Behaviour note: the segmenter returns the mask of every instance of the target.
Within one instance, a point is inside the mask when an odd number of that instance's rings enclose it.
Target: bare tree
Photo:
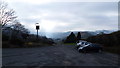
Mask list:
[[[30,31],[24,27],[25,26],[21,24],[18,20],[14,20],[13,23],[14,24],[10,26],[14,27],[12,28],[14,33],[14,36],[19,37],[23,37],[20,39],[25,40],[28,38]]]
[[[14,20],[12,25],[13,29],[18,30],[19,31],[23,29],[20,29],[25,27],[17,20]]]
[[[13,23],[12,27],[14,27],[12,28],[18,31],[21,31],[23,33],[30,33],[30,31],[24,27],[25,26],[21,24],[18,20],[14,20]]]
[[[7,5],[8,6],[5,2],[0,2],[0,23],[2,26],[2,27],[6,25],[7,23],[12,21],[18,17],[16,16],[15,15],[15,11],[12,9],[8,9]]]

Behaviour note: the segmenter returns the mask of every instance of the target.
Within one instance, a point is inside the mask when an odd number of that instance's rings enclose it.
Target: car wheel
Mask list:
[[[78,50],[79,53],[82,53],[80,52],[82,51]]]
[[[100,49],[97,51],[100,53],[103,51]]]
[[[80,46],[77,46],[77,50],[79,47]]]
[[[87,53],[87,51],[85,50],[83,50],[83,53]]]

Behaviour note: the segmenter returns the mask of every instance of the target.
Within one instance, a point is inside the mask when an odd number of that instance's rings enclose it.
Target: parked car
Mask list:
[[[83,53],[90,52],[100,52],[104,49],[103,48],[100,44],[91,43],[90,45],[89,43],[85,45],[79,47],[78,50],[80,52],[85,52]]]
[[[79,40],[76,45],[77,50],[79,47],[84,47],[90,45],[91,43],[86,41],[80,40]]]

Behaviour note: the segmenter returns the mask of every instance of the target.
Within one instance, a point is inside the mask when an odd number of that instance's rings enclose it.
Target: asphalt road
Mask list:
[[[79,53],[75,48],[73,45],[56,45],[54,46],[45,47],[33,48],[6,48],[2,49],[2,65],[5,66],[117,66],[118,64],[118,55],[105,52],[99,53]]]

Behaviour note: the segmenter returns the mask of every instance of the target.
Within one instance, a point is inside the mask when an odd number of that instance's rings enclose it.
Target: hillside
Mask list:
[[[88,41],[95,43],[99,43],[102,44],[106,46],[119,46],[120,44],[119,39],[120,41],[120,31],[118,31],[108,34],[98,35],[87,38],[87,42]]]
[[[81,32],[82,39],[85,39],[91,36],[95,36],[95,35],[103,33],[108,34],[113,32],[114,31],[106,30],[99,30],[95,31],[73,31],[64,32],[60,32],[48,33],[51,35],[50,38],[57,39],[64,39],[72,32],[77,36],[77,33],[80,32]]]

